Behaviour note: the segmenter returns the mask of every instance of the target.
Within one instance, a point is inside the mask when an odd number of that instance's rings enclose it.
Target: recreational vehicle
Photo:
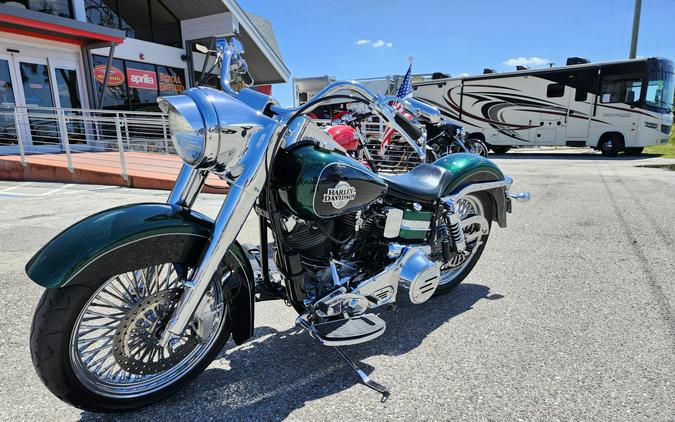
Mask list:
[[[482,75],[427,80],[413,84],[415,98],[439,107],[444,115],[462,123],[467,131],[467,138],[477,138],[487,143],[493,151],[502,153],[515,146],[558,146],[591,147],[598,149],[605,155],[612,156],[622,151],[639,154],[645,146],[667,143],[673,121],[674,69],[672,61],[660,58],[649,58],[593,64],[582,58],[569,58],[566,66],[532,70],[523,68],[515,72],[497,73],[487,68]]]

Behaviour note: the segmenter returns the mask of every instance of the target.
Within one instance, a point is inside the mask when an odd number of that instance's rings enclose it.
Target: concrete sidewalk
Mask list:
[[[63,153],[53,153],[26,155],[27,166],[23,166],[20,155],[0,156],[0,180],[31,181],[110,185],[138,188],[168,190],[172,188],[182,164],[181,160],[178,156],[165,154],[138,152],[125,152],[124,156],[127,178],[123,177],[121,157],[118,152],[72,152],[72,171],[68,166],[67,154]],[[211,174],[203,191],[214,193],[227,193],[227,183]]]

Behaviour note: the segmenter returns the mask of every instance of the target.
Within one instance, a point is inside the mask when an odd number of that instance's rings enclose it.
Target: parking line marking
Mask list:
[[[28,185],[32,184],[32,182],[25,182],[23,183],[3,189],[0,190],[0,193],[8,192],[19,188],[24,187]]]
[[[75,184],[67,184],[63,186],[62,187],[50,190],[46,192],[40,194],[35,196],[47,196],[54,193],[61,191],[70,187],[74,185]]]

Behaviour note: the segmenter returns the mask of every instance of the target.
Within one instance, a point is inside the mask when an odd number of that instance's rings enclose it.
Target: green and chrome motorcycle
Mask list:
[[[222,91],[206,87],[191,88],[182,95],[160,98],[160,106],[168,116],[175,149],[185,163],[166,203],[141,203],[105,210],[72,225],[49,242],[26,265],[27,276],[46,289],[34,315],[30,344],[34,367],[49,390],[62,400],[88,411],[112,411],[136,408],[160,400],[184,387],[208,366],[230,337],[239,345],[253,336],[255,302],[274,299],[289,301],[298,312],[297,323],[319,342],[339,351],[366,385],[388,396],[387,389],[368,378],[341,348],[375,339],[385,332],[386,322],[372,312],[401,299],[419,304],[453,289],[470,273],[485,248],[493,222],[504,228],[512,199],[527,200],[530,194],[509,192],[512,181],[489,159],[470,154],[453,154],[430,164],[420,164],[405,175],[389,176],[374,173],[351,157],[305,115],[325,102],[340,99],[365,103],[424,156],[424,135],[391,105],[392,98],[375,95],[355,82],[332,83],[301,108],[285,109],[267,95],[244,87],[250,79],[238,40],[217,40],[216,60],[221,66]],[[214,222],[191,209],[209,172],[229,181],[229,191]],[[252,209],[259,215],[260,246],[242,246],[235,240]],[[429,121],[439,121],[439,110],[418,101],[396,99],[409,113]],[[397,296],[400,286],[407,294]]]

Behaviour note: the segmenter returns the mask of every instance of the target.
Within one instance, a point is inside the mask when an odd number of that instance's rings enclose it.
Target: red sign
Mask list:
[[[153,90],[157,90],[158,86],[156,73],[157,72],[130,68],[127,68],[128,87],[133,88],[146,89]]]
[[[108,80],[107,86],[113,87],[121,85],[125,82],[125,77],[123,72],[119,69],[111,65]],[[99,65],[93,68],[93,72],[95,79],[98,83],[103,84],[105,76],[106,69],[107,65]]]

